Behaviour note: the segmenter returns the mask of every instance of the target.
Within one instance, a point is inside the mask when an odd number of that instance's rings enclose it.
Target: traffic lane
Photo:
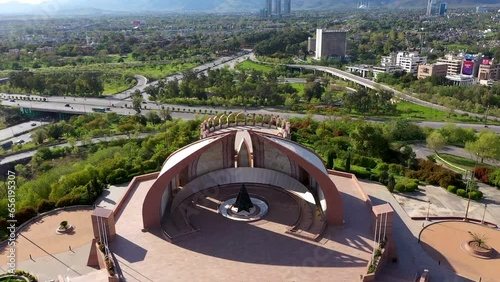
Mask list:
[[[46,109],[59,110],[65,112],[70,112],[85,113],[92,112],[92,107],[103,107],[108,108],[112,111],[128,114],[135,114],[134,110],[125,108],[125,106],[131,107],[131,101],[116,100],[93,98],[74,98],[54,97],[50,97],[48,102],[28,101],[21,100],[14,102],[10,102],[10,100],[1,100],[2,104],[8,106],[18,106],[36,109]],[[216,107],[196,106],[192,107],[183,105],[159,104],[150,102],[142,105],[150,109],[154,109],[158,110],[162,107],[177,108],[194,110],[203,112],[212,110],[213,112],[218,111],[220,112],[227,111],[237,112],[243,110],[240,108],[228,108]],[[465,124],[461,123],[457,126],[465,128],[472,128],[478,132],[485,129],[500,133],[500,126],[496,125],[489,125],[486,128],[484,124]],[[435,128],[440,128],[447,123],[443,122],[413,121],[420,126]],[[269,108],[267,109],[257,109],[259,110],[247,109],[246,111],[250,113],[263,114],[275,114],[280,110]],[[305,114],[287,113],[278,113],[283,117],[302,117],[306,116]],[[312,116],[319,120],[324,120],[331,117],[317,115]],[[8,135],[2,139],[10,137]],[[124,110],[118,110],[123,108]]]
[[[474,159],[474,156],[463,148],[458,147],[454,146],[444,146],[443,149],[437,151],[440,154],[447,154],[456,156],[468,159]],[[426,144],[422,143],[418,143],[416,144],[412,144],[411,146],[413,150],[416,154],[417,158],[427,159],[427,156],[435,154],[434,150],[432,150],[426,147]],[[496,166],[500,165],[498,161],[489,160],[485,159],[484,163]]]
[[[471,128],[479,132],[483,130],[489,130],[498,133],[500,133],[500,126],[496,125],[492,125],[476,124],[455,123],[458,127],[465,128]],[[442,128],[444,124],[448,124],[446,122],[442,122],[422,121],[415,121],[416,124],[423,127],[438,128]]]
[[[13,144],[24,144],[32,141],[31,134],[32,133],[25,133],[18,136],[11,138],[8,139],[1,142],[2,143],[8,142],[12,141]]]
[[[0,130],[0,140],[4,140],[13,138],[15,139],[19,139],[20,138],[14,135],[16,135],[36,128],[42,125],[47,124],[50,122],[30,121],[28,122],[23,123],[13,126]]]

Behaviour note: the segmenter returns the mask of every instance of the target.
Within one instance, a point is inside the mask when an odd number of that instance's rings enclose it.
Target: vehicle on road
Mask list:
[[[104,108],[99,108],[96,107],[92,108],[92,111],[95,112],[104,112],[107,110]]]
[[[16,144],[22,144],[26,142],[22,139],[20,139],[16,141]]]
[[[36,123],[31,123],[31,126],[36,126]]]
[[[70,107],[70,105],[69,104],[65,104],[65,107]]]

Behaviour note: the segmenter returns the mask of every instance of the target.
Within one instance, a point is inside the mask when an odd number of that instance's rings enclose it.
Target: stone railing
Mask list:
[[[373,256],[372,258],[367,265],[365,269],[365,273],[366,273],[363,277],[362,281],[365,282],[375,281],[376,278],[380,273],[387,262],[389,258],[388,257],[389,252],[387,251],[388,247],[387,243],[385,247],[381,249],[381,253],[379,257],[375,259],[374,269],[370,269],[373,263]]]
[[[209,136],[215,131],[226,128],[242,126],[250,126],[277,129],[279,136],[289,139],[291,127],[290,122],[278,115],[261,114],[241,112],[233,113],[218,115],[208,118],[200,124],[201,138],[205,138]]]
[[[152,173],[146,174],[134,177],[129,184],[127,188],[127,189],[122,197],[116,205],[113,211],[115,218],[116,222],[118,219],[118,215],[119,215],[123,205],[130,196],[131,191],[133,191],[138,183],[145,180],[155,179],[159,176],[159,172],[154,172]]]
[[[377,248],[373,250],[373,257],[367,264],[365,273],[361,278],[362,281],[374,281],[381,270],[390,258],[393,257],[396,252],[392,230],[393,224],[393,208],[388,204],[373,206],[373,203],[355,175],[350,173],[332,170],[328,170],[328,174],[351,179],[355,187],[363,199],[365,203],[372,212],[374,219],[372,223],[376,234],[377,232],[377,226],[380,234],[381,227],[377,225],[376,221],[383,223],[385,218],[385,222],[387,229],[383,232],[386,237],[381,239],[385,242],[383,248],[380,248],[381,254],[376,259],[376,263],[372,266]],[[382,216],[387,213],[386,217]]]
[[[74,206],[70,206],[53,209],[53,210],[45,212],[34,217],[30,219],[22,224],[18,226],[16,226],[16,236],[33,223],[37,222],[41,219],[45,217],[61,211],[85,210],[93,210],[95,206],[91,205],[78,205]],[[8,239],[7,239],[0,242],[0,247],[3,247],[8,241]]]

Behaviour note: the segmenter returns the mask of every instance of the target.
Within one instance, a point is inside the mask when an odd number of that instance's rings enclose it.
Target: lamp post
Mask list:
[[[484,210],[481,222],[481,224],[484,224],[484,220],[487,207],[487,204],[484,205]]]
[[[428,208],[427,213],[426,220],[429,221],[429,217],[430,209],[431,202],[429,199],[428,204]]]
[[[468,194],[468,199],[465,216],[464,221],[467,221],[468,217],[468,213],[470,205],[471,197],[471,189],[470,185],[471,183],[474,179],[475,170],[477,165],[477,160],[479,157],[477,153],[476,155],[477,159],[476,157],[474,168],[473,171],[470,172],[470,176],[467,183],[466,190]]]

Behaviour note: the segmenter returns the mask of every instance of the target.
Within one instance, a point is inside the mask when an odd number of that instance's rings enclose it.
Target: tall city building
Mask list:
[[[358,9],[365,9],[369,8],[370,5],[369,0],[359,0],[358,3]]]
[[[437,16],[439,9],[436,0],[428,0],[427,5],[427,9],[426,16]]]
[[[292,14],[291,13],[291,0],[284,0],[284,5],[283,14],[288,15]]]
[[[272,7],[273,9],[272,5],[273,0],[266,0],[266,6],[267,12],[267,16],[271,16],[272,14]]]
[[[322,58],[335,57],[345,57],[347,52],[347,32],[343,31],[325,30],[321,29],[317,29],[316,34],[316,54],[315,58],[318,60]]]
[[[281,15],[282,13],[281,4],[282,0],[274,0],[275,4],[274,2],[274,14],[277,15]]]
[[[447,15],[447,3],[445,2],[441,2],[439,5],[439,16],[444,17]]]

